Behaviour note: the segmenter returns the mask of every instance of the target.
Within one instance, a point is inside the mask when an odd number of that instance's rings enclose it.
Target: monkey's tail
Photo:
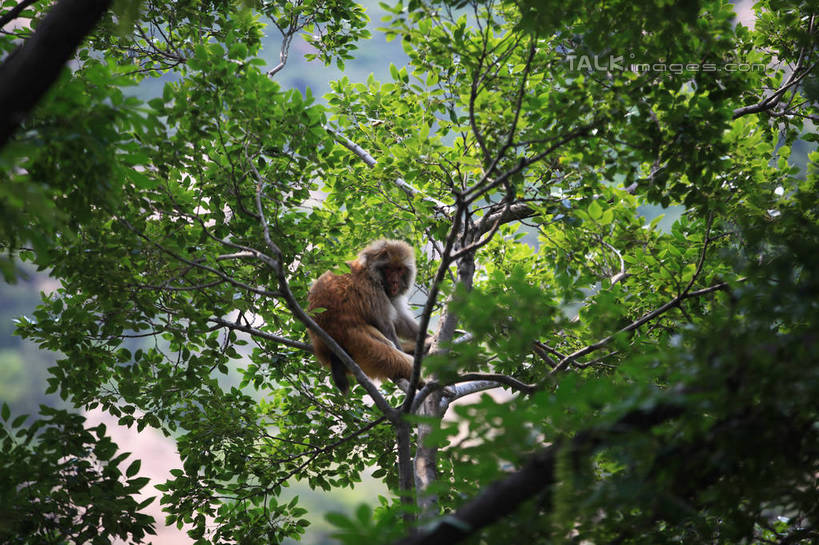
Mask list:
[[[349,381],[346,367],[335,354],[330,354],[330,364],[332,379],[338,389],[345,395],[349,389]]]

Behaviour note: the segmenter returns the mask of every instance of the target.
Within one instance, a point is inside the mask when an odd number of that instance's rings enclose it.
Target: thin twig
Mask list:
[[[713,212],[707,220],[706,231],[702,250],[694,274],[684,289],[670,301],[614,333],[563,358],[549,374],[554,375],[566,369],[576,359],[599,349],[611,342],[614,338],[623,333],[633,331],[671,309],[676,307],[685,299],[696,296],[727,288],[727,284],[723,283],[695,292],[688,293],[701,272],[710,241],[709,234],[713,219]]]

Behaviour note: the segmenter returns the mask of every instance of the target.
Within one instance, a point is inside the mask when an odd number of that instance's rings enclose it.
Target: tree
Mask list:
[[[354,485],[369,468],[395,495],[358,509],[354,519],[332,515],[341,542],[451,543],[467,537],[492,544],[511,534],[532,542],[697,543],[809,543],[817,538],[818,369],[816,365],[817,217],[815,166],[796,154],[814,135],[816,88],[815,14],[806,5],[760,1],[753,30],[736,23],[730,4],[466,2],[399,2],[386,21],[388,36],[401,39],[411,65],[391,68],[392,82],[334,82],[326,105],[276,84],[295,35],[307,31],[321,61],[343,63],[366,32],[360,5],[339,1],[300,3],[145,3],[128,33],[106,21],[4,152],[5,183],[38,187],[66,214],[57,221],[10,201],[19,218],[6,245],[61,280],[62,287],[18,326],[20,334],[64,355],[52,370],[51,388],[79,408],[101,407],[125,425],[156,428],[175,437],[184,463],[160,489],[169,523],[191,523],[191,535],[203,543],[277,541],[304,533],[304,509],[278,496],[293,478],[325,490]],[[310,282],[326,269],[339,269],[365,243],[380,236],[403,238],[419,248],[418,321],[436,335],[428,357],[417,356],[410,384],[373,384],[331,338],[326,339],[362,385],[343,398],[311,356],[304,329],[317,327],[303,307]],[[123,95],[121,86],[172,70],[179,76],[147,105]],[[270,70],[257,58],[265,20],[282,35],[281,62]],[[665,229],[647,211],[654,204],[677,218]],[[504,388],[505,398],[484,394],[454,405],[468,394]]]

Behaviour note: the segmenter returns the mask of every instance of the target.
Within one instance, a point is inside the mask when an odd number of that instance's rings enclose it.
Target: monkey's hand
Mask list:
[[[424,345],[424,352],[422,353],[426,354],[428,353],[433,343],[434,339],[433,335],[428,335],[425,340]]]
[[[406,353],[414,355],[415,351],[415,340],[407,340],[401,342],[400,349]],[[433,342],[433,336],[427,336],[424,343],[423,354],[427,354],[428,353]]]

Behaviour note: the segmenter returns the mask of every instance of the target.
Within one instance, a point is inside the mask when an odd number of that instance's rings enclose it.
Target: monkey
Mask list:
[[[419,326],[409,312],[407,301],[407,293],[415,278],[416,270],[413,247],[403,241],[379,239],[362,249],[354,261],[349,262],[350,273],[338,275],[327,271],[316,280],[308,293],[308,310],[325,309],[312,314],[315,322],[343,348],[371,379],[410,379],[412,373],[414,344],[419,332]],[[348,371],[341,361],[311,329],[309,334],[317,359],[324,365],[330,368],[333,381],[343,394],[349,389]],[[402,348],[401,338],[407,340]]]

